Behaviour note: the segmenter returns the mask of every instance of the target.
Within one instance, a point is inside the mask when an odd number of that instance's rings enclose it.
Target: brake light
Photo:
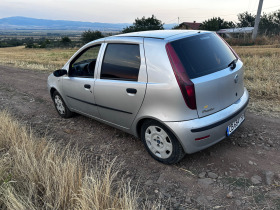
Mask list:
[[[171,64],[177,81],[186,104],[189,108],[194,110],[197,109],[196,103],[195,90],[193,82],[190,80],[186,72],[184,67],[181,62],[177,54],[174,49],[170,43],[167,43],[166,46],[167,53]]]

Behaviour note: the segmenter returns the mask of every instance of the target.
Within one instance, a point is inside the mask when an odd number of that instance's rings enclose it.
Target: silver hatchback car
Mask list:
[[[96,40],[85,45],[72,56],[62,69],[56,71],[48,77],[48,89],[59,115],[65,118],[70,117],[74,111],[110,125],[141,138],[147,150],[154,159],[167,164],[173,164],[182,159],[185,153],[190,154],[206,148],[220,141],[233,133],[236,129],[245,119],[245,112],[249,99],[249,95],[243,83],[243,76],[244,70],[242,61],[229,45],[215,33],[204,31],[178,30],[166,30],[162,31],[154,31],[138,32],[118,35]]]

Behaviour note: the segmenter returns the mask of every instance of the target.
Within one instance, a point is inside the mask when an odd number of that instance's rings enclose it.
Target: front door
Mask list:
[[[95,73],[95,69],[96,63],[101,45],[90,46],[92,47],[87,48],[77,55],[70,63],[69,67],[68,76],[63,78],[63,87],[64,97],[70,107],[76,111],[90,116],[99,117],[99,113],[95,104],[94,95]]]
[[[131,38],[131,42],[127,41],[123,43],[115,37],[116,41],[111,40],[107,43],[100,71],[99,77],[95,82],[95,98],[101,118],[106,121],[125,128],[130,128],[130,127],[138,112],[142,104],[145,95],[147,78],[143,46],[143,38]]]

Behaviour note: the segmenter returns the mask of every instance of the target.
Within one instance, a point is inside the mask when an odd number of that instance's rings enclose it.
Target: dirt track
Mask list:
[[[229,138],[208,149],[185,157],[179,164],[169,166],[161,164],[151,158],[145,150],[140,140],[128,134],[83,116],[78,115],[70,119],[61,119],[56,112],[46,87],[47,73],[25,70],[9,67],[0,66],[0,110],[7,109],[20,120],[29,125],[40,135],[48,135],[55,141],[59,141],[65,144],[72,141],[80,146],[89,158],[95,159],[103,155],[107,150],[107,155],[112,159],[117,156],[117,162],[123,162],[123,168],[121,172],[126,178],[130,178],[134,184],[138,183],[141,190],[145,190],[148,199],[162,198],[163,202],[170,201],[170,207],[175,209],[198,208],[241,209],[261,208],[265,207],[280,210],[280,119],[263,116],[258,116],[247,111],[246,120],[239,129]],[[274,176],[270,180],[269,171],[273,172]],[[257,184],[258,176],[262,178],[261,182]],[[233,198],[226,198],[231,196],[232,191]],[[271,185],[266,183],[271,181]]]

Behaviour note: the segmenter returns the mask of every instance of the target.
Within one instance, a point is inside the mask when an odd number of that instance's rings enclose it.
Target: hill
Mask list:
[[[17,16],[16,17],[12,17],[4,18],[0,19],[0,30],[73,30],[82,31],[90,29],[92,30],[109,31],[119,31],[131,24],[125,23],[110,23],[90,22],[72,21],[58,20],[54,20],[40,19]]]
[[[111,23],[89,22],[75,21],[57,20],[39,19],[26,17],[16,16],[15,17],[11,17],[5,18],[0,19],[0,30],[61,30],[82,31],[90,29],[92,30],[107,31],[120,31],[124,28],[132,24],[128,23]],[[166,29],[171,29],[175,24],[165,24],[164,27]]]

